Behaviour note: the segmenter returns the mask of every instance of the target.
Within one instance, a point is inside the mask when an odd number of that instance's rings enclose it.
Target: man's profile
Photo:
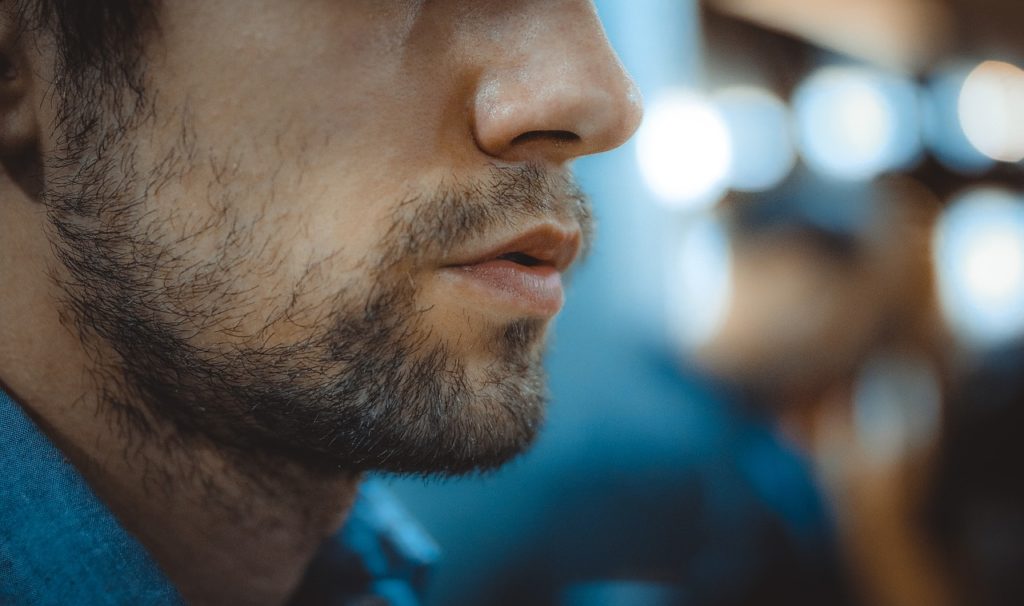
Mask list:
[[[82,570],[99,569],[110,551],[128,576],[133,558],[151,559],[174,591],[198,604],[281,604],[298,590],[318,549],[344,522],[362,473],[371,470],[417,474],[462,473],[495,468],[530,445],[544,414],[541,354],[549,321],[562,305],[561,277],[590,238],[590,211],[567,169],[571,159],[619,146],[639,122],[639,97],[610,48],[589,0],[106,0],[0,0],[0,405],[2,459],[9,482],[0,509],[9,521],[52,506],[52,470],[96,496],[85,525],[109,513],[141,547],[141,556],[97,531],[84,539],[74,524],[48,534],[0,521],[0,602],[57,604],[47,587],[76,581],[39,577],[65,554],[49,542],[80,540],[90,552],[73,555]],[[36,455],[53,445],[74,467]],[[83,590],[82,603],[122,603]],[[62,516],[86,509],[71,499]],[[78,587],[103,587],[104,578]]]

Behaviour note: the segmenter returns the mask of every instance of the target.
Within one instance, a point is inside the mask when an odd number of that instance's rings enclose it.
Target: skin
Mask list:
[[[0,226],[0,381],[78,468],[123,524],[138,537],[190,603],[278,604],[293,591],[318,545],[341,525],[363,470],[376,469],[413,473],[462,473],[497,466],[530,443],[544,413],[539,361],[549,316],[478,294],[444,268],[539,225],[588,234],[589,214],[567,171],[573,158],[618,147],[635,131],[640,115],[638,94],[609,47],[591,3],[580,0],[455,1],[181,0],[159,7],[157,30],[144,37],[144,109],[126,116],[80,104],[75,115],[100,117],[76,154],[67,146],[67,111],[49,84],[56,78],[52,42],[44,33],[18,37],[6,13],[0,34],[8,69],[0,83]]]

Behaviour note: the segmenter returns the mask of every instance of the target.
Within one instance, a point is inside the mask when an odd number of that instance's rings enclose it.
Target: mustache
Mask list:
[[[581,260],[586,256],[593,238],[595,223],[590,201],[569,172],[554,172],[535,165],[492,166],[487,177],[470,181],[454,181],[440,185],[437,191],[427,197],[420,195],[407,198],[396,208],[385,241],[389,243],[384,253],[385,267],[411,261],[418,265],[435,261],[489,233],[513,230],[533,221],[550,219],[577,224],[581,231]]]

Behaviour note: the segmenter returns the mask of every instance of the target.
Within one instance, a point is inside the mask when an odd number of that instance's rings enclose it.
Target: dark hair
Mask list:
[[[89,68],[110,67],[137,49],[142,31],[151,20],[153,0],[14,0],[23,25],[36,30],[46,30],[53,34],[62,68],[78,72]]]
[[[158,0],[9,0],[16,11],[15,16],[23,32],[34,37],[47,37],[54,43],[53,69],[54,73],[53,91],[58,101],[57,127],[66,159],[75,158],[95,143],[94,138],[102,115],[109,132],[121,130],[138,116],[145,103],[145,78],[142,48],[145,35],[155,27],[155,11]]]

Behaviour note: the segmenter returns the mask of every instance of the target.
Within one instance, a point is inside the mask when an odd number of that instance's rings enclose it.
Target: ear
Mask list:
[[[39,148],[39,108],[32,93],[34,84],[33,71],[29,63],[25,45],[31,37],[22,33],[16,19],[9,10],[0,10],[0,164],[6,177],[0,185],[0,191],[5,199],[10,192],[2,192],[12,183],[31,199],[38,200],[42,190],[42,175]]]

